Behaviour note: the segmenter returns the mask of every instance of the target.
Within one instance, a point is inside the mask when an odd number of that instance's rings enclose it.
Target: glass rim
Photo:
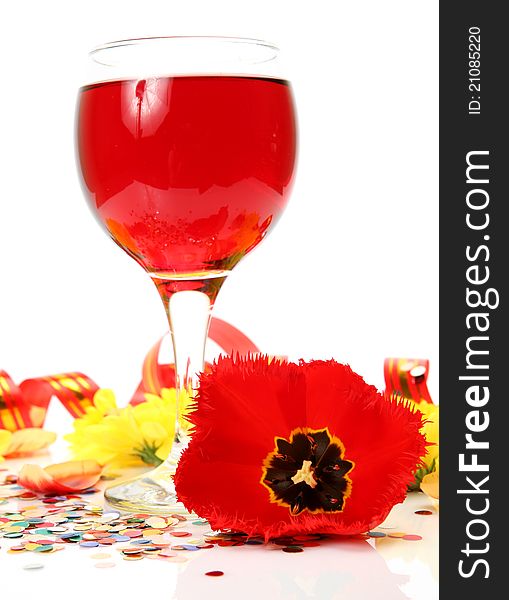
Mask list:
[[[96,63],[105,66],[112,66],[111,63],[102,62],[99,58],[100,54],[107,51],[122,48],[147,45],[154,42],[184,41],[227,42],[234,44],[244,44],[252,46],[258,46],[273,51],[273,55],[269,58],[259,62],[267,62],[273,60],[280,53],[280,48],[272,42],[256,38],[213,35],[173,35],[171,36],[150,36],[135,38],[128,38],[107,42],[94,47],[89,51],[88,56]]]

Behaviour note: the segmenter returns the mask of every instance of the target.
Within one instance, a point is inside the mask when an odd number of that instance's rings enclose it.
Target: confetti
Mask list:
[[[99,542],[95,541],[83,541],[85,542],[80,542],[80,547],[84,547],[88,548],[91,547],[95,547],[99,546]]]
[[[34,551],[39,552],[49,552],[53,550],[53,545],[37,545],[36,549],[35,547],[34,550]]]
[[[283,551],[289,553],[296,553],[303,552],[303,548],[299,546],[287,546],[282,548]]]
[[[23,568],[25,570],[35,570],[44,568],[44,565],[40,563],[28,563],[30,564],[23,565],[22,569]]]
[[[311,541],[307,542],[299,542],[299,544],[303,547],[317,547],[321,545],[320,543],[314,541]]]
[[[172,536],[177,537],[187,537],[193,535],[189,532],[185,531],[172,531],[171,534]]]
[[[214,577],[223,576],[224,574],[224,572],[219,570],[215,570],[213,571],[209,571],[204,574],[207,576]]]
[[[160,517],[154,516],[156,517],[151,517],[146,520],[145,523],[150,527],[154,529],[158,529],[165,528],[167,524],[166,519]]]
[[[420,515],[432,515],[433,513],[433,511],[427,510],[419,510],[415,511],[415,514]]]
[[[149,559],[176,563],[185,563],[194,558],[192,554],[220,547],[256,546],[266,544],[260,536],[248,537],[246,533],[239,531],[212,532],[208,521],[183,511],[165,515],[157,516],[141,513],[123,513],[103,507],[95,502],[102,502],[102,497],[96,499],[83,493],[64,496],[43,497],[30,495],[20,498],[24,491],[20,488],[17,492],[17,498],[9,501],[10,510],[2,506],[0,513],[0,536],[6,543],[2,551],[8,554],[52,554],[74,545],[84,549],[91,548],[93,553],[83,552],[95,562],[90,564],[97,568],[111,568],[118,565],[110,553],[99,551],[104,548],[115,547],[121,560],[134,561]],[[278,548],[287,553],[302,553],[304,549],[320,546],[329,536],[318,534],[301,534],[294,536],[281,536],[266,543],[269,547]],[[381,526],[375,530],[355,537],[365,540],[372,538],[393,537],[408,541],[419,541],[421,536],[397,531],[395,527]],[[43,564],[34,562],[22,567],[28,569],[41,569]],[[222,571],[209,571],[208,576],[224,575]],[[415,514],[434,514],[430,511],[420,509]],[[12,475],[9,485],[14,485],[16,480]],[[380,529],[392,529],[385,533]]]

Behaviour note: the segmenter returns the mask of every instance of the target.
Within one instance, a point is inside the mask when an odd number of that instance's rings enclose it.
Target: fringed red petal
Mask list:
[[[422,425],[422,414],[397,401],[386,397],[346,366],[332,361],[315,361],[297,364],[271,360],[261,356],[255,358],[223,357],[201,379],[197,408],[190,416],[196,432],[182,457],[175,478],[178,498],[191,510],[210,521],[212,528],[241,530],[251,535],[264,535],[266,539],[279,535],[312,532],[355,534],[371,529],[383,521],[394,504],[403,500],[417,464],[425,453],[425,438],[419,431]],[[290,500],[277,501],[263,481],[267,474],[267,459],[277,453],[276,440],[281,437],[286,448],[296,432],[303,432],[301,443],[311,445],[326,429],[337,441],[343,455],[337,459],[336,471],[345,464],[344,496],[338,505],[342,510],[316,509],[315,499],[297,514],[292,514]],[[309,496],[320,489],[313,477],[319,478],[318,470],[311,476],[305,468],[293,481],[302,481],[307,472],[308,483],[299,483]],[[305,442],[307,431],[311,442]],[[297,464],[295,470],[305,465]]]

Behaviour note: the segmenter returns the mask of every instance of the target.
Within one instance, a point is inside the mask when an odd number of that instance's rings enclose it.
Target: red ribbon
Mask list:
[[[395,393],[405,398],[411,399],[418,403],[425,401],[432,404],[432,400],[427,387],[427,379],[429,371],[429,360],[425,359],[399,358],[386,358],[384,362],[384,372],[386,387],[386,392],[390,394]]]
[[[12,431],[29,427],[42,427],[44,423],[51,398],[56,397],[74,418],[84,415],[87,408],[92,405],[93,397],[99,386],[87,376],[78,372],[73,372],[28,379],[17,386],[6,371],[0,370],[0,428]],[[134,405],[144,400],[143,394],[147,392],[159,395],[163,387],[174,387],[175,381],[173,365],[159,363],[158,359],[162,338],[148,351],[142,369],[142,379],[130,402]],[[228,354],[236,353],[241,354],[258,353],[259,349],[250,339],[230,324],[218,318],[212,318],[208,337],[215,342]]]
[[[87,376],[79,372],[70,372],[25,380],[17,386],[6,371],[0,370],[0,428],[12,431],[29,427],[42,427],[44,423],[51,398],[56,397],[74,418],[81,417],[92,404],[94,395],[100,387]],[[429,369],[429,361],[425,359],[387,358],[384,362],[384,371],[387,393],[395,393],[418,402],[423,401],[432,402],[426,383]],[[159,363],[158,359],[162,338],[147,352],[142,369],[142,379],[130,401],[131,405],[144,401],[143,393],[159,394],[164,387],[175,387],[175,378],[173,365]],[[233,326],[218,318],[212,318],[208,337],[215,342],[228,354],[236,353],[242,355],[259,352],[257,346],[246,336]]]

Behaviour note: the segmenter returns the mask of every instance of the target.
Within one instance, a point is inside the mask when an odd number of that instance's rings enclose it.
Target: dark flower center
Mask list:
[[[290,439],[275,438],[276,448],[265,458],[261,483],[270,490],[270,501],[289,508],[292,515],[297,515],[306,510],[313,513],[328,512],[342,512],[345,501],[350,495],[351,482],[347,475],[354,467],[354,463],[343,459],[345,450],[341,441],[330,434],[327,428],[320,430],[313,430],[306,428],[299,428],[290,433]]]

